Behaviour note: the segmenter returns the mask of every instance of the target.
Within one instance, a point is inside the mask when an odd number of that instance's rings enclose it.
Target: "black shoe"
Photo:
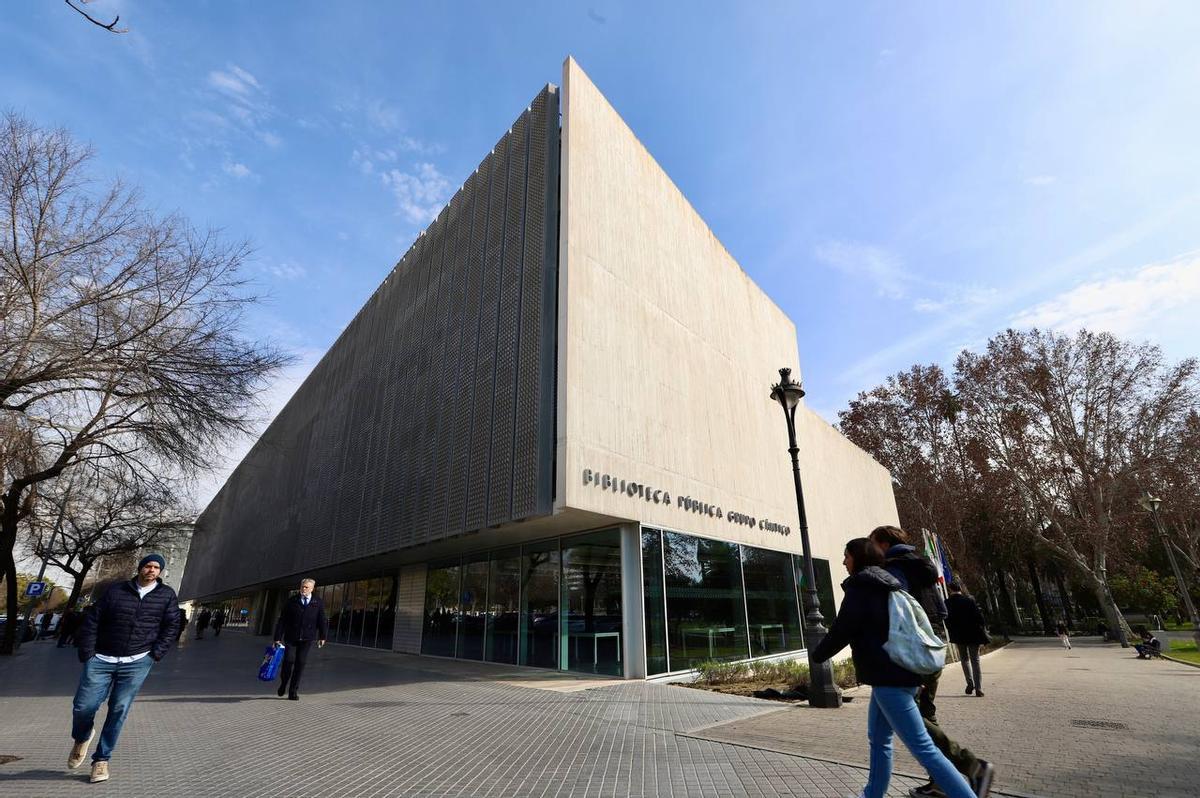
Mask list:
[[[286,684],[281,684],[277,690],[277,694],[280,698],[284,696],[286,691]]]
[[[974,691],[974,685],[970,683],[967,683],[965,691],[966,695],[971,695]]]
[[[977,798],[986,798],[989,794],[994,777],[995,769],[990,763],[984,760],[978,760],[978,768],[975,775],[969,781],[970,786],[974,791]]]
[[[978,697],[984,697],[984,692],[980,689],[977,688],[975,691],[975,696]]]
[[[946,798],[946,794],[932,781],[924,785],[911,789],[909,795],[915,798]]]
[[[297,701],[300,699],[299,695],[294,693],[288,695],[288,700]]]

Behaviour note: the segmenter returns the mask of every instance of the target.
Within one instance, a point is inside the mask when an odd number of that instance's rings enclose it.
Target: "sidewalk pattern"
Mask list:
[[[1200,670],[1171,662],[1138,660],[1131,649],[1084,640],[1066,652],[1056,640],[1018,642],[983,659],[985,698],[966,697],[961,669],[953,664],[942,677],[937,704],[940,724],[955,739],[998,768],[997,788],[1013,794],[1077,798],[1148,796],[1191,798],[1200,794],[1200,773],[1195,762],[1200,743]],[[799,706],[694,732],[698,738],[865,765],[866,690],[860,698],[835,715]],[[923,771],[901,746],[897,747],[896,770],[913,774]]]
[[[18,656],[0,663],[0,709],[5,727],[0,753],[22,757],[0,767],[0,796],[65,796],[101,794],[173,796],[758,796],[807,796],[833,798],[858,795],[866,775],[861,769],[694,738],[686,731],[775,710],[777,705],[664,685],[602,681],[589,690],[572,677],[559,680],[563,689],[542,689],[524,684],[553,685],[544,673],[336,647],[313,653],[299,703],[277,699],[273,687],[254,680],[262,639],[230,632],[218,638],[190,642],[156,666],[132,711],[112,762],[113,780],[97,786],[86,783],[86,769],[66,771],[71,698],[79,668],[73,652],[45,643],[26,645]],[[891,796],[903,796],[916,781],[896,779]]]

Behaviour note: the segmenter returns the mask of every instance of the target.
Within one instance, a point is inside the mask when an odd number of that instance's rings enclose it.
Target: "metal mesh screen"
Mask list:
[[[198,519],[182,592],[186,597],[202,597],[549,512],[553,501],[555,310],[557,288],[558,100],[556,89],[547,85],[414,244],[340,336]]]

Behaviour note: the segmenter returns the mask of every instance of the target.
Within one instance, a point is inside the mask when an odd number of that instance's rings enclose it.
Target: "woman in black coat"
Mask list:
[[[949,798],[975,798],[975,793],[967,781],[933,743],[920,716],[916,698],[923,677],[894,663],[883,648],[888,639],[890,593],[901,589],[899,581],[880,566],[884,564],[883,555],[869,538],[857,538],[847,543],[844,564],[850,576],[842,583],[844,597],[831,629],[812,654],[813,662],[825,662],[849,644],[859,682],[872,686],[867,728],[870,753],[870,768],[863,798],[883,798],[889,786],[892,769],[892,738],[894,732]]]
[[[966,695],[973,693],[978,697],[983,697],[979,652],[980,646],[990,642],[984,617],[975,599],[964,593],[959,583],[953,582],[949,585],[950,595],[946,602],[948,614],[946,621],[951,643],[956,645],[966,680]]]

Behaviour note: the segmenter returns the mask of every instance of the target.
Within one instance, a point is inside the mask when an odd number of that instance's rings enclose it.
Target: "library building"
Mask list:
[[[331,643],[639,679],[682,674],[705,662],[794,657],[805,648],[800,602],[802,549],[785,415],[770,393],[784,366],[799,377],[801,360],[794,323],[749,278],[573,58],[565,61],[560,84],[543,87],[389,273],[198,518],[180,597],[210,603],[249,596],[251,627],[267,635],[283,601],[305,576],[315,579],[329,615]],[[801,402],[795,415],[800,465],[819,596],[828,623],[840,599],[842,549],[846,540],[897,520],[889,473]]]

